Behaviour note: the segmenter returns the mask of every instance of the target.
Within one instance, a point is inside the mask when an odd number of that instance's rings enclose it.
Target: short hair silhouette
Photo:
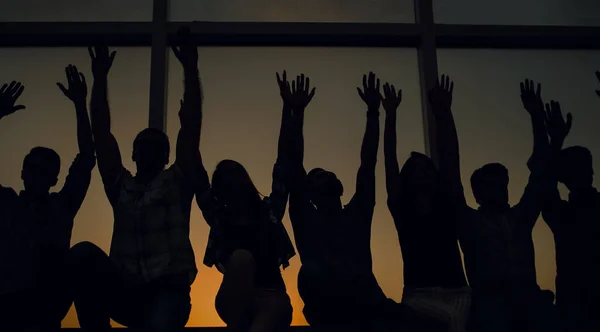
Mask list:
[[[578,175],[577,172],[581,172],[583,170],[589,170],[593,173],[593,158],[589,149],[581,146],[571,146],[560,151],[558,164],[559,168],[558,173],[558,180],[564,184],[567,179]]]
[[[31,149],[24,159],[23,166],[23,170],[29,169],[32,166],[31,163],[34,158],[37,159],[42,160],[45,168],[49,176],[54,177],[58,177],[59,173],[60,173],[61,161],[60,157],[56,151],[50,148],[37,146]]]
[[[471,186],[475,199],[479,202],[481,199],[483,194],[487,188],[485,183],[485,179],[492,178],[500,179],[508,185],[509,179],[509,174],[507,168],[503,165],[499,163],[488,163],[480,168],[475,170],[472,175],[470,179]]]
[[[156,142],[157,148],[167,153],[167,157],[170,153],[170,145],[168,136],[162,131],[158,129],[152,128],[146,128],[138,133],[134,140],[133,145],[134,150],[140,147],[140,144],[149,140]]]

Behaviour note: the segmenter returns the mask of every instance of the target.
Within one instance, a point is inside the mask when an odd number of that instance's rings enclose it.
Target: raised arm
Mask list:
[[[595,73],[597,78],[600,84],[600,71],[596,71],[596,73]],[[596,94],[600,97],[600,90],[596,90]]]
[[[115,184],[123,169],[120,151],[117,143],[111,132],[111,127],[110,112],[108,100],[108,74],[115,58],[116,52],[109,53],[108,47],[104,45],[100,45],[93,48],[89,46],[88,50],[92,61],[92,70],[94,78],[90,106],[91,120],[92,130],[98,162],[98,168],[105,186],[111,186]]]
[[[24,90],[24,87],[21,82],[13,81],[9,84],[4,83],[0,89],[0,120],[7,116],[12,114],[20,110],[24,110],[26,106],[22,105],[14,105]],[[2,187],[0,184],[0,190]]]
[[[65,68],[68,86],[68,90],[62,83],[56,83],[65,96],[71,100],[74,104],[76,112],[77,126],[77,137],[79,152],[70,168],[64,185],[60,193],[60,195],[73,218],[76,215],[85,197],[91,181],[91,173],[95,165],[94,145],[90,123],[86,104],[87,100],[87,86],[85,78],[83,74],[78,72],[77,67],[70,65]]]
[[[367,79],[367,75],[363,75],[363,90],[357,88],[359,95],[367,106],[367,123],[361,149],[361,163],[357,174],[356,191],[354,198],[359,198],[370,205],[374,205],[375,201],[375,170],[376,166],[380,132],[379,123],[379,109],[382,97],[380,91],[380,81],[374,73],[370,72]]]
[[[461,179],[459,145],[458,136],[454,119],[452,112],[452,104],[454,83],[449,76],[442,75],[440,80],[437,81],[435,87],[429,92],[429,98],[435,119],[438,148],[439,150],[439,172],[443,183],[449,192],[454,203],[458,206],[462,206],[466,204],[463,187]]]
[[[199,147],[202,119],[202,103],[203,99],[198,67],[198,54],[197,47],[193,42],[188,28],[182,28],[178,33],[180,47],[173,46],[172,49],[175,55],[182,65],[184,73],[184,95],[179,113],[180,123],[181,127],[177,137],[176,162],[186,178],[190,180],[197,176],[195,173],[198,167],[202,167],[201,156],[199,153]],[[200,165],[196,165],[199,161]]]
[[[386,114],[384,130],[384,151],[385,165],[386,185],[388,197],[387,201],[390,211],[395,211],[397,207],[394,205],[398,203],[399,195],[399,180],[400,170],[397,158],[397,144],[396,125],[397,109],[402,100],[402,91],[398,90],[397,94],[394,86],[387,83],[384,86],[384,96],[382,103]]]
[[[547,133],[545,125],[545,117],[544,106],[541,95],[541,84],[537,84],[537,89],[534,82],[530,80],[526,80],[520,84],[521,90],[521,97],[524,108],[530,115],[533,135],[533,152],[527,164],[531,172],[528,182],[523,195],[518,205],[518,209],[523,216],[524,223],[531,228],[533,228],[544,203],[550,188],[550,177],[548,164],[550,161],[550,150]]]
[[[550,176],[548,192],[542,208],[542,215],[544,220],[551,229],[555,231],[559,228],[566,202],[561,199],[557,186],[558,182],[558,174],[559,154],[562,149],[565,139],[568,135],[572,126],[573,116],[568,112],[565,122],[562,111],[558,102],[552,102],[546,105],[546,115],[545,120],[547,133],[550,138]]]

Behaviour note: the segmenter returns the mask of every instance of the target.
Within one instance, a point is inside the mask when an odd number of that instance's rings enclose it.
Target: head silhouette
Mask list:
[[[471,177],[471,185],[474,197],[479,205],[484,208],[501,209],[508,205],[508,190],[509,176],[507,168],[499,163],[490,163],[474,171]]]
[[[341,198],[344,189],[341,181],[337,178],[336,174],[330,171],[327,171],[321,168],[314,168],[307,174],[306,181],[308,189],[308,193],[311,201],[319,208],[341,208]]]
[[[592,186],[594,173],[593,169],[592,156],[591,152],[587,148],[579,146],[572,146],[564,149],[560,152],[558,166],[558,180],[563,183],[571,191],[576,191],[580,189],[586,189]]]
[[[133,151],[132,158],[137,167],[138,173],[149,173],[162,171],[168,163],[169,161],[170,146],[168,138],[165,133],[157,129],[152,128],[148,128],[141,131],[136,137],[133,144]]]
[[[233,160],[222,160],[217,166],[213,174],[212,179],[211,191],[214,197],[228,207],[239,212],[243,212],[256,213],[260,206],[261,196],[243,165]]]
[[[412,152],[409,158],[407,159],[400,172],[400,180],[402,184],[412,192],[432,192],[437,187],[438,179],[438,172],[432,161],[428,156],[418,152]]]
[[[26,191],[35,194],[41,194],[48,193],[51,187],[55,186],[58,180],[58,176],[60,171],[60,165],[61,161],[59,156],[53,149],[42,147],[34,147],[24,159],[21,177],[24,182],[24,187]]]

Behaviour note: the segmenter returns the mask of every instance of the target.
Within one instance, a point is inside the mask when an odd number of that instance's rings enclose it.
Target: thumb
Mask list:
[[[56,83],[59,88],[63,93],[63,94],[67,95],[68,94],[68,90],[66,89],[62,83],[58,82],[59,83]]]
[[[24,105],[16,105],[15,107],[14,105],[13,111],[15,111],[22,110],[26,108]]]

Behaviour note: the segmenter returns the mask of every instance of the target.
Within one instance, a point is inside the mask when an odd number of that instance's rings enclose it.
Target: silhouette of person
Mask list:
[[[555,157],[555,168],[552,192],[546,203],[542,212],[543,218],[554,234],[557,270],[556,283],[556,303],[563,331],[588,331],[594,326],[600,326],[600,319],[597,314],[600,310],[600,293],[594,285],[600,276],[600,267],[597,262],[600,258],[600,251],[595,244],[600,233],[600,226],[596,223],[600,216],[600,195],[593,185],[593,172],[592,154],[586,147],[574,146],[562,149],[563,144],[572,127],[572,117],[569,113],[565,122],[559,102],[553,101],[546,105],[547,117],[547,128],[551,141],[551,147]],[[562,201],[557,188],[557,182],[563,183],[569,191],[569,201]],[[600,81],[600,73],[597,74]]]
[[[442,85],[438,84],[430,93],[436,121],[440,153],[440,171],[438,171],[430,158],[418,152],[412,152],[400,171],[397,159],[396,136],[396,111],[402,100],[401,90],[396,93],[395,87],[388,84],[384,85],[384,93],[383,106],[386,112],[384,135],[384,143],[386,178],[386,184],[388,195],[388,207],[394,219],[400,243],[404,265],[404,290],[402,302],[428,319],[435,319],[444,323],[448,331],[464,332],[470,308],[471,296],[464,274],[458,244],[456,215],[452,214],[453,210],[447,179],[455,163],[452,148],[458,144],[451,111],[452,91],[453,87],[448,78],[442,77]]]
[[[61,91],[75,104],[77,123],[77,136],[79,152],[71,166],[63,188],[58,193],[50,193],[51,188],[57,184],[61,161],[59,156],[54,150],[44,147],[34,147],[25,158],[21,175],[25,189],[18,194],[11,188],[0,187],[0,257],[0,314],[3,327],[10,331],[18,331],[32,326],[43,331],[60,331],[61,323],[71,306],[73,300],[69,285],[67,270],[67,260],[74,220],[85,198],[91,179],[91,172],[95,165],[94,147],[86,105],[87,88],[84,76],[78,72],[75,66],[69,65],[66,69],[68,89],[58,82]],[[14,104],[25,88],[20,83],[13,82],[9,85],[5,84],[0,90],[0,119],[26,107]]]
[[[304,111],[314,94],[310,87],[310,79],[301,74],[292,85],[292,91],[288,102],[292,105],[294,166],[290,179],[290,207],[289,211],[302,264],[298,278],[298,290],[305,304],[303,312],[310,325],[317,328],[361,331],[370,330],[390,330],[399,328],[403,313],[402,307],[385,296],[372,271],[372,261],[370,248],[371,226],[375,203],[375,170],[379,138],[379,109],[381,100],[379,79],[373,73],[363,76],[363,90],[358,88],[359,95],[367,105],[367,124],[361,152],[361,163],[357,177],[356,192],[347,206],[342,206],[343,185],[334,173],[317,167],[307,174],[303,166],[304,143],[302,134]]]
[[[197,65],[198,57],[197,48],[191,40],[189,30],[184,29],[179,32],[181,47],[172,47],[184,70],[184,95],[179,113],[181,128],[178,134],[175,163],[166,170],[169,159],[169,142],[167,136],[160,130],[149,128],[140,132],[134,140],[132,158],[138,168],[135,177],[122,166],[120,151],[116,141],[110,130],[110,119],[107,95],[107,76],[117,52],[109,53],[108,46],[89,47],[94,77],[91,105],[92,130],[95,140],[99,169],[108,199],[114,209],[114,228],[109,257],[97,246],[85,241],[74,246],[72,256],[75,273],[75,304],[80,326],[91,331],[102,331],[110,329],[110,318],[125,326],[150,331],[181,331],[187,322],[191,310],[190,297],[190,287],[197,273],[194,254],[189,237],[190,210],[194,193],[193,182],[200,132],[202,95]]]
[[[280,269],[289,267],[289,261],[296,253],[286,230],[282,223],[288,199],[288,189],[283,183],[289,168],[288,143],[290,110],[284,107],[282,114],[282,120],[278,145],[278,155],[273,169],[271,195],[262,197],[245,168],[238,162],[231,160],[222,160],[217,166],[210,181],[199,154],[199,178],[197,183],[196,200],[210,229],[208,244],[204,258],[204,264],[210,267],[215,266],[224,276],[215,301],[215,306],[218,314],[227,325],[227,331],[273,332],[282,330],[290,326],[292,319],[292,307]]]
[[[460,178],[458,144],[454,143],[452,150],[452,190],[459,215],[459,238],[464,254],[467,277],[473,292],[473,326],[478,331],[551,331],[556,327],[553,321],[553,304],[548,299],[547,292],[542,292],[537,284],[532,230],[541,211],[544,197],[548,190],[548,178],[547,165],[549,154],[549,146],[544,123],[544,113],[540,84],[535,90],[533,81],[526,80],[521,85],[521,97],[525,110],[530,114],[533,131],[534,141],[533,153],[528,163],[531,173],[523,195],[517,205],[510,207],[508,200],[508,186],[509,178],[507,169],[499,163],[486,164],[471,175],[471,183],[474,196],[480,207],[476,210],[469,208],[466,203]]]

